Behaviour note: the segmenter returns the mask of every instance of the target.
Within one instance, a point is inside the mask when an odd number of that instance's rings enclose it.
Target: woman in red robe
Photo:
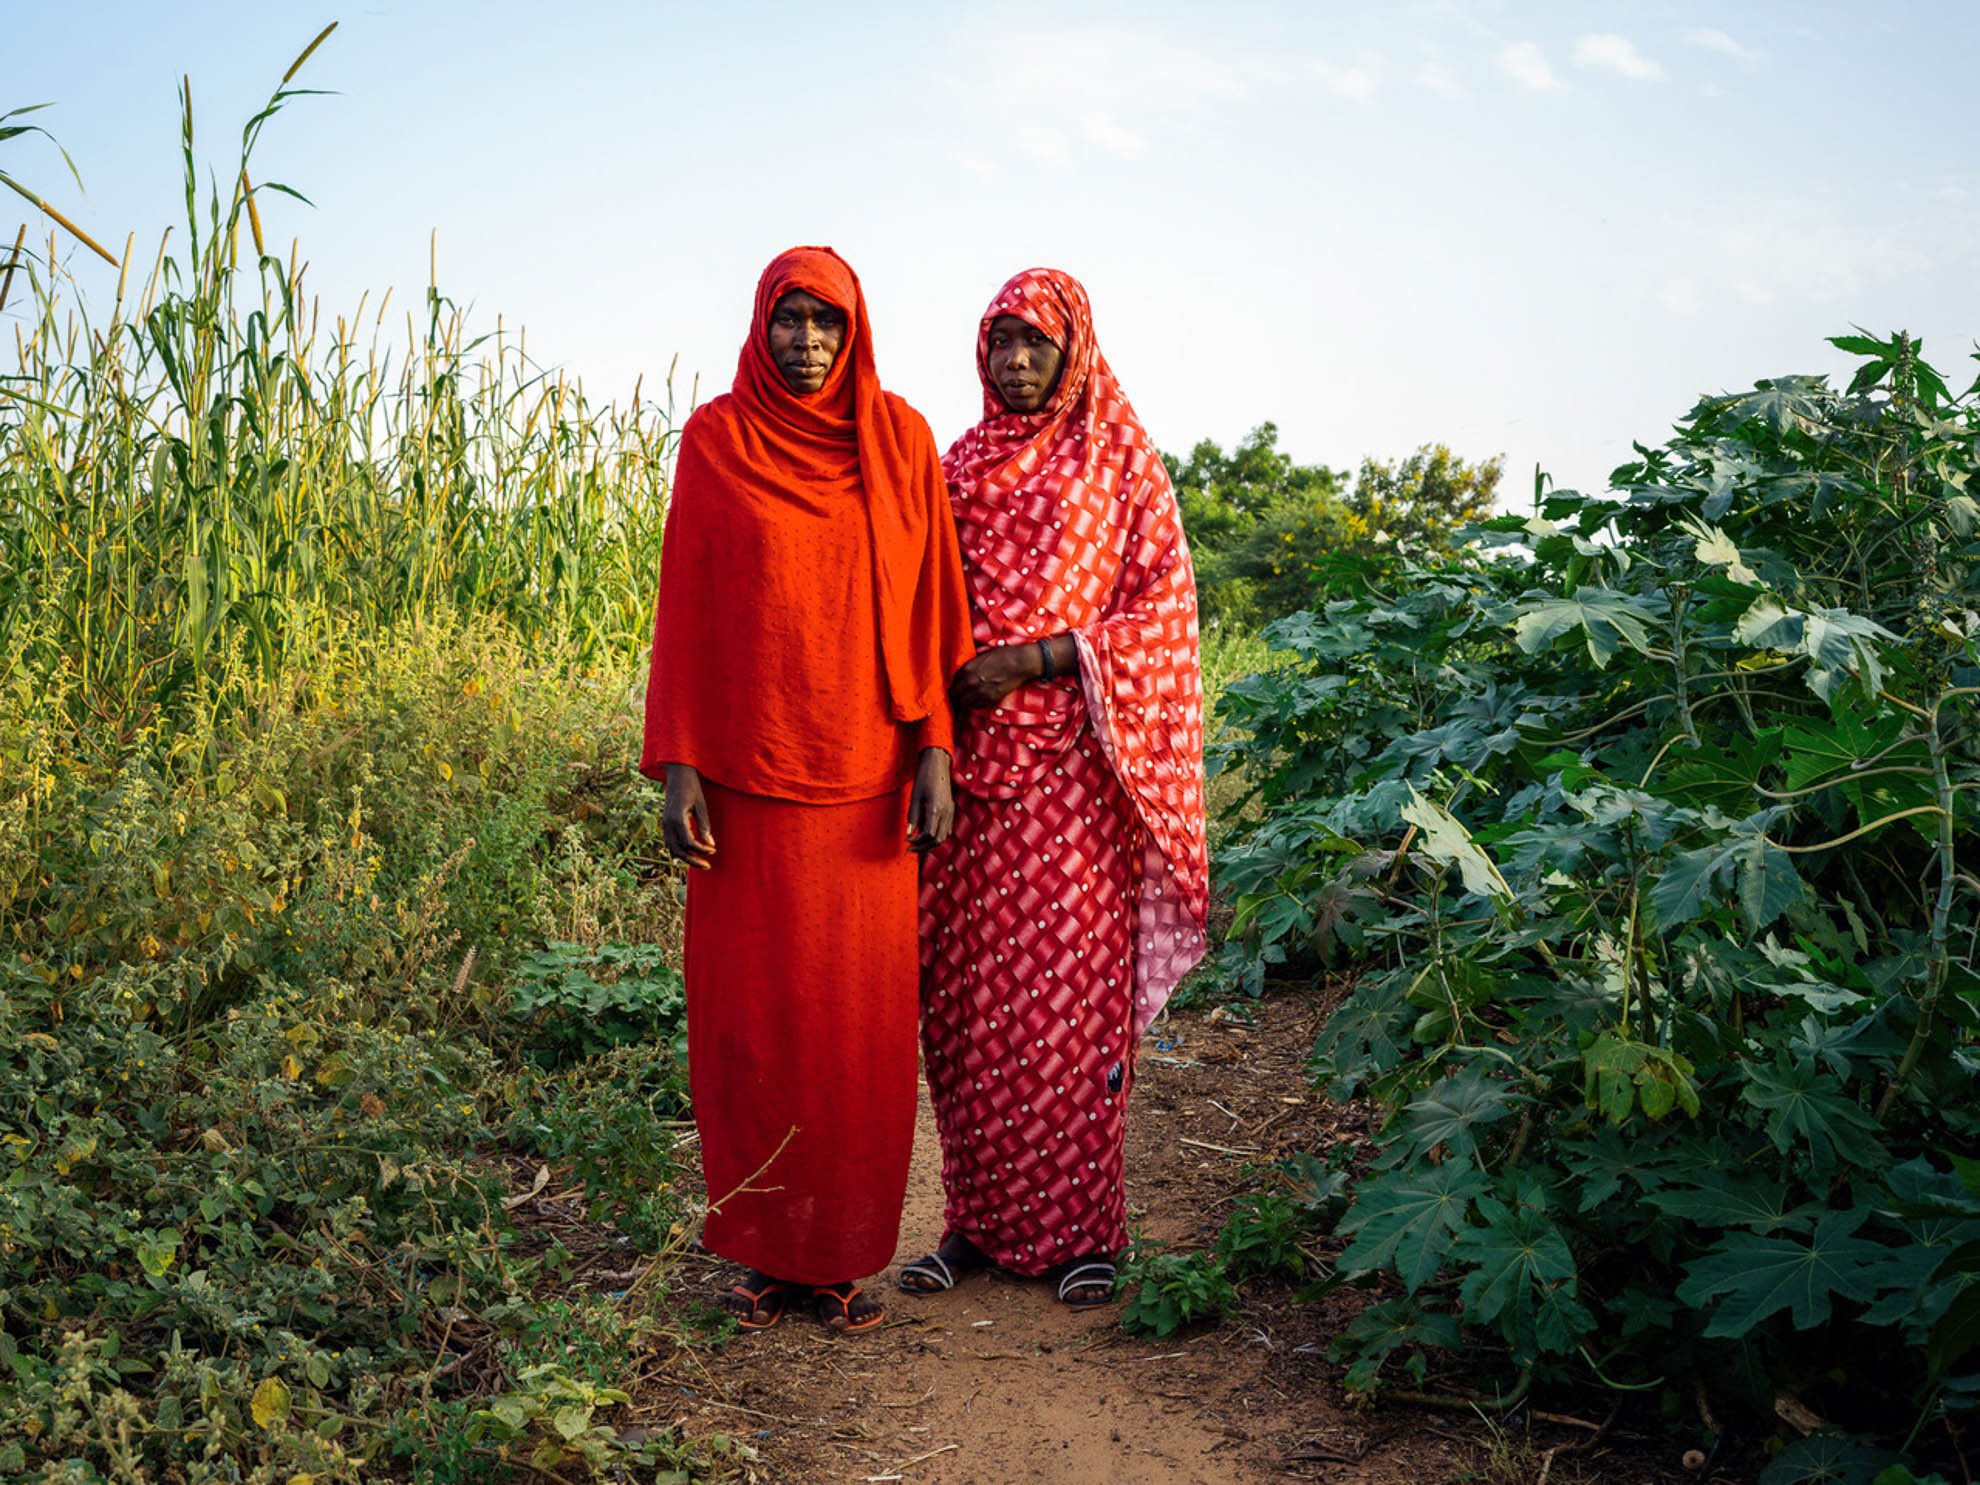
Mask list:
[[[886,1265],[896,1244],[915,1116],[916,853],[947,837],[951,823],[949,678],[972,655],[968,611],[939,457],[923,418],[879,385],[861,286],[849,266],[828,248],[797,248],[778,256],[763,273],[733,389],[694,412],[682,435],[664,540],[641,771],[666,781],[664,829],[668,850],[689,865],[685,953],[690,1088],[709,1196],[703,1244],[749,1270],[719,1301],[750,1329],[774,1325],[794,1298],[808,1298],[828,1327],[852,1331],[878,1324],[882,1311],[853,1281]]]
[[[1168,472],[1096,344],[1086,291],[1066,273],[1032,268],[1003,285],[981,319],[977,355],[985,414],[945,455],[980,653],[957,675],[956,819],[952,841],[929,856],[922,883],[923,1054],[942,1144],[947,1230],[937,1251],[902,1270],[902,1288],[931,1293],[992,1262],[1023,1275],[1051,1275],[1067,1304],[1099,1304],[1112,1296],[1115,1256],[1126,1240],[1122,1177],[1125,1110],[1138,1038],[1204,949],[1208,895],[1197,608],[1192,566]]]

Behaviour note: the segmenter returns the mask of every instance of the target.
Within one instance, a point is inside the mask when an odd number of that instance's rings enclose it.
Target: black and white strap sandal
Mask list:
[[[1095,1307],[1112,1302],[1118,1272],[1112,1262],[1104,1260],[1091,1260],[1072,1264],[1060,1277],[1057,1288],[1057,1298],[1061,1303],[1073,1308]],[[1096,1298],[1076,1298],[1077,1291],[1100,1290],[1104,1291]]]
[[[946,1235],[938,1249],[913,1262],[903,1265],[896,1280],[902,1292],[917,1294],[934,1294],[950,1291],[963,1280],[992,1266],[989,1258],[970,1238],[957,1234]]]
[[[899,1287],[907,1293],[930,1293],[945,1292],[954,1288],[958,1278],[948,1262],[943,1259],[939,1252],[931,1252],[922,1258],[902,1266],[898,1280]],[[925,1284],[913,1284],[909,1282],[911,1276],[927,1280]]]

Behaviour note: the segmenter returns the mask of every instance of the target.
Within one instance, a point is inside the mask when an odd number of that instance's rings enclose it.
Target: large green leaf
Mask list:
[[[1799,791],[1824,780],[1847,776],[1867,766],[1890,766],[1889,754],[1904,732],[1904,719],[1894,714],[1866,717],[1854,709],[1844,708],[1832,722],[1811,718],[1787,725],[1783,735],[1787,750],[1784,765],[1788,789]]]
[[[1972,496],[1963,493],[1950,495],[1945,500],[1945,511],[1948,523],[1953,529],[1956,535],[1963,539],[1971,538],[1980,524],[1980,503]]]
[[[1417,849],[1432,859],[1457,864],[1466,890],[1481,896],[1511,898],[1515,894],[1485,852],[1476,845],[1462,823],[1441,807],[1417,793],[1412,785],[1409,802],[1399,811],[1403,820],[1417,827],[1421,834]]]
[[[1700,1103],[1689,1060],[1669,1049],[1628,1039],[1614,1033],[1603,1033],[1582,1051],[1586,1105],[1605,1114],[1613,1124],[1621,1124],[1638,1104],[1651,1120],[1660,1120],[1678,1106],[1694,1118],[1699,1113]]]
[[[1367,1082],[1396,1068],[1403,1056],[1398,1037],[1408,1024],[1402,1017],[1407,1008],[1397,977],[1370,975],[1355,990],[1328,1019],[1315,1043],[1312,1061],[1314,1072],[1326,1082],[1330,1096],[1345,1102]]]
[[[1745,562],[1737,546],[1725,532],[1716,526],[1680,517],[1678,524],[1694,538],[1695,555],[1702,564],[1726,568],[1726,574],[1733,582],[1749,586],[1759,586],[1762,580]]]
[[[1669,1185],[1647,1194],[1645,1200],[1661,1211],[1709,1227],[1747,1227],[1760,1233],[1809,1231],[1820,1208],[1808,1203],[1790,1205],[1788,1184],[1756,1173],[1709,1172],[1686,1180],[1683,1185]]]
[[[1970,1284],[1957,1294],[1946,1311],[1935,1324],[1927,1343],[1927,1365],[1933,1376],[1943,1376],[1980,1346],[1980,1285]]]
[[[1804,888],[1790,855],[1767,839],[1764,831],[1777,812],[1766,810],[1744,821],[1714,844],[1675,854],[1652,888],[1652,900],[1661,923],[1666,929],[1706,915],[1720,902],[1726,886],[1734,886],[1740,908],[1755,933],[1769,925],[1800,898]]]
[[[1812,432],[1819,431],[1822,425],[1823,400],[1829,391],[1824,377],[1797,375],[1759,381],[1752,392],[1730,396],[1720,403],[1726,423],[1734,425],[1751,421],[1760,421],[1777,434],[1798,430]]]
[[[1599,1124],[1588,1138],[1564,1143],[1558,1147],[1571,1174],[1576,1178],[1580,1212],[1590,1212],[1622,1193],[1625,1180],[1643,1193],[1655,1191],[1670,1178],[1650,1140],[1624,1135],[1613,1124]]]
[[[1435,1275],[1445,1258],[1451,1236],[1463,1228],[1473,1201],[1487,1189],[1486,1178],[1469,1163],[1452,1160],[1428,1169],[1387,1174],[1365,1182],[1356,1193],[1355,1203],[1338,1229],[1354,1238],[1338,1263],[1343,1272],[1360,1273],[1393,1270],[1412,1294]]]
[[[1759,1475],[1757,1485],[1875,1485],[1883,1470],[1902,1461],[1900,1455],[1834,1434],[1818,1433],[1788,1444]],[[1904,1478],[1924,1485],[1907,1471]]]
[[[1533,654],[1547,649],[1558,637],[1579,630],[1583,634],[1589,656],[1598,667],[1605,667],[1624,646],[1641,653],[1650,648],[1649,626],[1663,617],[1643,602],[1609,589],[1584,587],[1572,596],[1544,596],[1521,602],[1515,625],[1515,640],[1522,650]]]
[[[1810,662],[1807,683],[1824,701],[1829,699],[1838,683],[1847,676],[1859,677],[1867,692],[1874,693],[1884,685],[1884,665],[1879,645],[1898,642],[1899,637],[1870,619],[1839,608],[1791,609],[1770,595],[1762,595],[1742,615],[1732,631],[1735,642],[1755,648],[1806,657]]]
[[[1773,1065],[1752,1065],[1740,1096],[1748,1103],[1767,1112],[1766,1130],[1776,1149],[1784,1153],[1799,1151],[1806,1155],[1816,1178],[1826,1178],[1839,1161],[1865,1169],[1881,1165],[1886,1156],[1870,1116],[1847,1094],[1840,1080],[1805,1061],[1791,1061],[1784,1057]]]
[[[1576,1296],[1576,1266],[1566,1240],[1552,1217],[1540,1206],[1524,1203],[1509,1206],[1487,1195],[1477,1202],[1483,1224],[1465,1228],[1450,1247],[1452,1260],[1472,1266],[1461,1284],[1460,1295],[1468,1322],[1498,1323],[1511,1341],[1529,1328],[1542,1349],[1557,1353],[1567,1351],[1594,1326],[1594,1320]]]
[[[1677,1291],[1680,1301],[1709,1311],[1712,1317],[1704,1332],[1707,1337],[1743,1337],[1773,1314],[1788,1311],[1796,1327],[1805,1330],[1824,1324],[1830,1318],[1833,1295],[1860,1301],[1875,1293],[1874,1271],[1886,1252],[1881,1245],[1853,1236],[1870,1214],[1865,1209],[1826,1214],[1806,1242],[1744,1232],[1731,1234],[1690,1266]]]
[[[1770,925],[1803,896],[1803,883],[1788,853],[1758,833],[1738,839],[1733,856],[1740,905],[1749,925],[1756,933]]]
[[[1421,1301],[1407,1296],[1394,1296],[1366,1306],[1347,1323],[1329,1351],[1336,1360],[1352,1356],[1368,1357],[1378,1361],[1403,1345],[1416,1345],[1456,1351],[1462,1339],[1457,1319],[1448,1313],[1425,1309]]]
[[[1439,1081],[1403,1109],[1396,1130],[1412,1151],[1427,1152],[1442,1143],[1455,1156],[1470,1157],[1476,1149],[1475,1128],[1506,1118],[1512,1103],[1511,1089],[1475,1063]]]
[[[1755,738],[1735,737],[1716,742],[1706,740],[1692,747],[1672,751],[1672,762],[1661,791],[1695,808],[1715,807],[1735,819],[1752,813],[1760,801],[1757,791],[1761,781],[1779,758],[1782,748],[1782,732],[1772,727]]]
[[[1412,1040],[1429,1045],[1465,1037],[1468,1016],[1478,1008],[1498,998],[1505,988],[1504,979],[1470,956],[1446,954],[1428,958],[1410,984],[1408,1000],[1423,1012],[1410,1029]]]
[[[1923,738],[1905,736],[1905,722],[1900,716],[1866,717],[1846,707],[1830,723],[1813,718],[1786,728],[1784,767],[1788,789],[1798,791],[1824,786],[1836,788],[1854,807],[1859,823],[1868,823],[1905,809],[1931,803],[1934,797],[1928,749]],[[1933,828],[1926,819],[1916,823],[1930,834]]]

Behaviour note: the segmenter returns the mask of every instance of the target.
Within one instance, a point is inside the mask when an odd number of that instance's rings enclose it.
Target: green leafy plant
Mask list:
[[[1146,1238],[1138,1240],[1118,1265],[1117,1292],[1129,1295],[1121,1311],[1120,1324],[1131,1333],[1165,1338],[1185,1326],[1219,1319],[1237,1305],[1237,1294],[1218,1257],[1212,1253],[1177,1254],[1166,1251]]]
[[[58,268],[21,251],[0,262],[24,332],[0,382],[0,1093],[0,1471],[7,1479],[363,1480],[408,1469],[437,1484],[513,1475],[512,1440],[467,1431],[493,1389],[555,1403],[524,1431],[573,1445],[587,1470],[598,1436],[563,1440],[558,1408],[596,1406],[633,1373],[637,1321],[606,1300],[545,1299],[554,1255],[516,1231],[500,1178],[518,1153],[572,1165],[620,1236],[662,1252],[679,1223],[671,1130],[684,1096],[661,943],[677,942],[681,909],[657,856],[659,792],[627,767],[638,723],[625,704],[657,561],[673,423],[659,404],[604,406],[550,380],[430,292],[405,352],[371,358],[302,295],[288,264],[266,252],[245,156],[209,173],[194,157],[189,90],[181,101],[189,221],[148,283],[137,274],[108,317],[84,318]],[[628,945],[567,952],[645,1035],[593,1056],[568,1007],[519,1023],[505,1011],[516,944]],[[613,1460],[723,1474],[717,1453],[666,1438]],[[294,101],[293,67],[245,142]],[[577,1393],[545,1374],[511,1390],[520,1372],[555,1358]],[[0,143],[30,127],[6,116]]]
[[[1296,1280],[1305,1277],[1311,1261],[1301,1245],[1312,1231],[1312,1214],[1295,1203],[1293,1197],[1277,1191],[1262,1191],[1241,1195],[1219,1232],[1215,1251],[1227,1274],[1237,1280],[1249,1278],[1284,1278]]]
[[[520,1078],[506,1134],[517,1146],[568,1167],[586,1189],[593,1219],[610,1218],[626,1235],[651,1248],[664,1247],[678,1232],[685,1212],[674,1182],[678,1172],[673,1131],[667,1125],[685,1112],[687,1095],[684,1072],[667,1043],[626,1045],[563,1070],[546,1074],[531,1072]]]
[[[616,1460],[618,1431],[596,1419],[600,1412],[631,1401],[626,1391],[574,1379],[559,1365],[547,1362],[526,1368],[518,1378],[518,1389],[496,1398],[473,1414],[465,1435],[470,1444],[492,1439],[536,1470],[553,1471],[564,1465],[581,1465],[590,1473],[601,1473]]]
[[[685,993],[682,975],[669,961],[672,950],[657,944],[604,944],[594,948],[574,943],[554,942],[517,964],[509,983],[512,1014],[522,1019],[550,1062],[586,1057],[634,1042],[663,1040],[675,1045],[678,1058],[685,1062]]]
[[[1252,974],[1352,964],[1359,977],[1317,1040],[1313,1067],[1332,1094],[1370,1096],[1384,1116],[1379,1152],[1340,1225],[1339,1277],[1386,1294],[1339,1338],[1354,1388],[1377,1388],[1389,1357],[1468,1347],[1509,1393],[1544,1375],[1672,1398],[1701,1378],[1722,1414],[1764,1433],[1775,1389],[1793,1391],[1839,1427],[1933,1466],[1935,1442],[1980,1396],[1975,1072],[1980,1070],[1980,506],[1980,397],[1954,392],[1906,337],[1836,339],[1864,364],[1846,387],[1790,376],[1701,402],[1662,447],[1640,446],[1602,497],[1539,487],[1534,512],[1483,521],[1470,548],[1270,626],[1278,663],[1225,690],[1223,759],[1246,777],[1257,824],[1224,848],[1219,869]]]

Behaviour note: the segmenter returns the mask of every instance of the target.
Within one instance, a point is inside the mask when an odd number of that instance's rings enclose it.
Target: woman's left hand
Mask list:
[[[925,853],[949,839],[952,832],[955,814],[951,778],[951,755],[942,748],[928,747],[921,752],[910,798],[907,831],[909,847],[917,853]]]
[[[951,703],[957,712],[994,706],[1012,691],[1042,675],[1042,659],[1034,642],[1023,642],[983,649],[958,670],[950,686]]]

